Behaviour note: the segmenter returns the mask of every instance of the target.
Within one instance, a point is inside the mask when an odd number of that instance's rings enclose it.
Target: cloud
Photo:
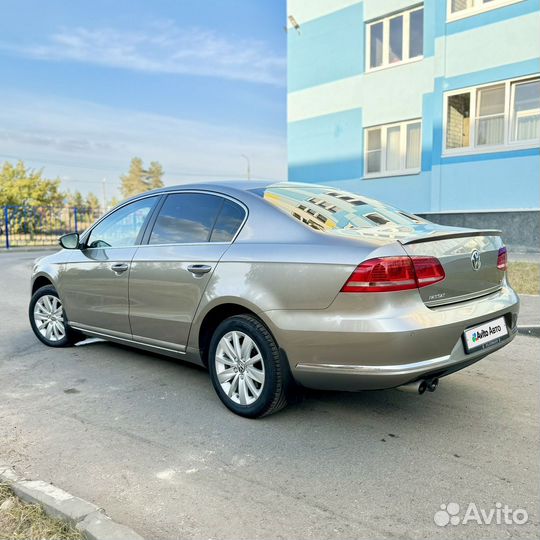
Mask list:
[[[285,86],[286,59],[270,50],[264,42],[255,40],[234,40],[219,35],[212,31],[199,28],[181,29],[172,22],[149,24],[144,30],[122,30],[111,28],[97,28],[93,29],[81,27],[61,30],[46,37],[44,43],[25,45],[0,44],[2,50],[27,57],[53,61],[72,61],[152,73],[166,73],[214,77],[280,86]]]
[[[101,189],[90,183],[98,184],[105,175],[111,187],[118,187],[118,176],[127,170],[131,157],[138,155],[146,161],[157,160],[164,166],[166,183],[171,184],[215,178],[242,178],[247,167],[241,153],[250,156],[254,178],[286,179],[286,137],[244,129],[193,121],[175,117],[116,108],[83,101],[49,98],[31,94],[12,93],[0,90],[0,159],[22,159],[34,167],[45,167],[46,176],[61,176],[67,179],[65,188],[86,190]]]

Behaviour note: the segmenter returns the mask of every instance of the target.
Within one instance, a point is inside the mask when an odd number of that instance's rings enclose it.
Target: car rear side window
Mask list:
[[[159,212],[149,240],[149,244],[167,244],[208,242],[215,223],[221,209],[224,198],[215,195],[198,193],[185,193],[183,194],[172,194],[167,197]]]
[[[210,242],[231,242],[241,225],[245,217],[245,210],[239,205],[229,200],[225,199],[220,213],[217,219],[210,237]]]

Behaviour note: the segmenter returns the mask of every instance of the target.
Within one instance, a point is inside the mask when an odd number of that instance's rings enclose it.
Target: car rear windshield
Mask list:
[[[409,226],[415,223],[427,223],[419,217],[374,200],[352,193],[325,186],[302,185],[285,183],[279,183],[251,191],[262,197],[267,201],[308,226],[319,231],[330,231],[387,226]]]

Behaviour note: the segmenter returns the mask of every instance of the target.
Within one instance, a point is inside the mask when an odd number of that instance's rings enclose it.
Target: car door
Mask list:
[[[131,339],[131,330],[129,322],[128,284],[131,261],[142,238],[145,225],[148,221],[152,211],[160,197],[152,196],[124,205],[98,222],[87,235],[82,236],[82,250],[73,250],[70,254],[70,260],[63,266],[59,280],[59,294],[63,300],[66,313],[71,325],[87,330],[108,334],[118,337]]]
[[[130,307],[130,321],[134,340],[151,345],[179,351],[185,350],[192,321],[202,296],[218,262],[227,249],[246,217],[246,210],[238,203],[216,194],[197,192],[170,193],[155,214],[153,221],[149,226],[143,244],[137,250],[132,262],[129,285]]]

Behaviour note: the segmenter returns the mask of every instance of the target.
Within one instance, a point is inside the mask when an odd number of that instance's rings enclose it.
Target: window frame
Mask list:
[[[489,148],[493,146],[500,146],[508,139],[507,127],[507,92],[508,88],[506,84],[502,83],[495,83],[495,84],[476,89],[475,96],[475,100],[474,104],[476,108],[474,118],[474,134],[475,138],[472,145],[476,148]],[[502,115],[503,119],[503,143],[487,144],[479,144],[477,139],[479,130],[477,129],[482,119],[491,119]],[[482,104],[482,97],[481,93],[483,89],[497,88],[498,87],[503,87],[503,108],[502,113],[497,113],[480,115]]]
[[[231,245],[236,239],[246,222],[248,217],[249,211],[246,205],[238,199],[219,192],[207,190],[185,189],[187,190],[176,190],[168,191],[162,194],[162,199],[156,207],[151,219],[147,224],[139,247],[195,246],[222,245]],[[201,194],[218,196],[223,199],[227,199],[234,203],[238,204],[244,211],[244,219],[230,242],[212,242],[208,241],[200,242],[190,242],[180,243],[180,242],[160,244],[150,244],[149,241],[160,211],[168,196],[178,194]],[[221,211],[221,208],[216,217],[216,221]]]
[[[131,199],[119,205],[107,213],[99,219],[87,230],[81,235],[81,243],[84,250],[93,249],[126,249],[130,247],[137,247],[137,248],[150,247],[188,245],[229,245],[234,242],[244,226],[249,216],[249,210],[245,203],[233,197],[223,193],[207,190],[186,189],[186,190],[179,189],[164,192],[148,194],[143,194],[135,199]],[[175,194],[186,194],[189,193],[194,193],[215,195],[231,201],[239,205],[244,211],[244,219],[230,242],[209,242],[187,243],[163,244],[149,244],[149,238],[157,217],[168,195]],[[155,197],[158,199],[152,209],[147,216],[135,243],[133,246],[122,246],[102,248],[95,247],[95,248],[86,247],[86,242],[90,236],[94,228],[107,218],[122,208],[128,205],[150,197]]]
[[[513,140],[512,131],[514,127],[515,117],[514,110],[515,88],[518,84],[530,81],[540,80],[540,73],[506,80],[491,82],[444,92],[443,97],[443,157],[449,157],[459,155],[466,155],[518,150],[538,147],[540,143],[540,138],[523,141]],[[504,139],[502,144],[488,145],[477,145],[476,128],[478,118],[478,94],[481,89],[504,84]],[[470,93],[469,130],[469,147],[447,148],[448,108],[448,97]]]
[[[420,3],[402,10],[397,11],[369,21],[365,22],[365,72],[369,73],[391,68],[419,61],[424,58],[424,41],[423,39],[422,54],[412,57],[409,56],[410,50],[410,19],[411,13],[422,10],[424,11],[424,4]],[[389,62],[390,54],[390,35],[389,31],[390,25],[390,20],[400,16],[403,16],[402,37],[402,60],[391,63]],[[370,67],[371,55],[371,26],[383,22],[382,39],[382,65],[374,67]],[[425,19],[423,27],[425,29]]]
[[[385,124],[364,127],[364,164],[363,179],[370,179],[399,176],[416,175],[421,174],[422,158],[422,137],[423,131],[422,118],[416,118],[407,120]],[[420,163],[418,167],[410,168],[406,169],[407,147],[407,129],[410,124],[420,124]],[[388,129],[400,126],[400,160],[401,168],[396,170],[386,170],[387,136]],[[368,165],[368,161],[367,157],[368,151],[368,131],[377,129],[381,129],[381,171],[368,173],[367,169]]]
[[[510,115],[507,128],[509,141],[514,144],[518,143],[523,144],[538,142],[540,139],[533,139],[519,140],[515,138],[518,126],[517,121],[518,117],[531,116],[540,113],[540,106],[538,109],[534,109],[535,112],[520,113],[516,114],[515,107],[515,88],[521,84],[525,84],[529,82],[536,81],[540,83],[540,76],[514,81],[511,85],[510,108]]]
[[[453,22],[461,19],[470,17],[482,13],[524,1],[525,0],[493,0],[488,3],[484,3],[483,0],[472,0],[474,6],[460,11],[454,12],[451,11],[452,0],[447,0],[447,22]]]
[[[152,193],[135,199],[131,199],[112,209],[100,218],[88,229],[81,235],[80,243],[83,251],[91,250],[116,249],[127,249],[141,246],[149,224],[153,219],[156,214],[157,209],[161,207],[163,196],[159,193]],[[146,216],[144,221],[133,245],[129,246],[89,247],[87,243],[90,238],[92,233],[97,226],[120,210],[132,204],[148,198],[156,198],[156,201],[151,209]]]

